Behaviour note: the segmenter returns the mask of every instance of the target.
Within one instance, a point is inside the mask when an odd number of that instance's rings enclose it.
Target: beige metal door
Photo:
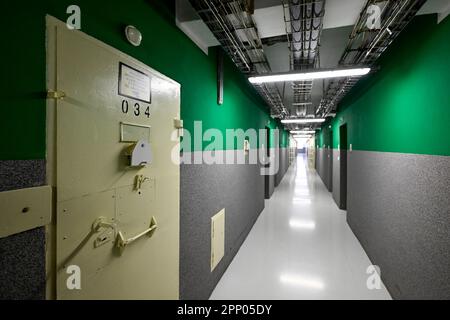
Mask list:
[[[178,154],[178,136],[173,140],[174,120],[179,118],[180,85],[137,61],[102,43],[80,32],[68,30],[65,25],[55,22],[56,74],[56,105],[56,187],[57,191],[56,208],[56,287],[58,299],[178,299],[179,281],[179,165],[172,161],[171,154]],[[151,155],[146,166],[132,167],[126,151],[138,141],[150,144]],[[81,289],[68,285],[76,280],[69,266],[77,266],[81,272]]]

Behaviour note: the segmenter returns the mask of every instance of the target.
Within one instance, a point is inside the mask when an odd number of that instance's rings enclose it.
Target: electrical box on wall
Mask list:
[[[211,218],[211,272],[215,269],[220,262],[224,256],[225,246],[225,209],[221,210],[221,211]]]

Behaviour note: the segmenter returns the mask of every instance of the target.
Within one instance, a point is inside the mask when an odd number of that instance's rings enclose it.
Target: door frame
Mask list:
[[[56,112],[57,102],[53,99],[46,99],[46,180],[48,185],[51,186],[55,195],[56,189],[56,144]],[[56,300],[56,233],[56,198],[53,202],[51,225],[46,226],[46,300]],[[46,90],[48,91],[57,89],[57,45],[56,41],[57,37],[57,29],[63,22],[47,14],[46,19]]]
[[[333,130],[329,130],[329,137],[328,156],[328,164],[329,166],[328,171],[329,175],[328,180],[328,188],[329,192],[332,192],[333,190]]]
[[[270,142],[271,128],[267,126],[265,126],[265,131],[266,135],[264,143],[265,143],[266,147],[265,153],[264,156],[266,161],[270,161],[270,157],[271,153],[270,148]],[[264,175],[264,193],[265,199],[270,199],[270,185],[271,179],[269,174],[265,174],[267,175]],[[264,163],[265,168],[269,168],[270,164],[269,163],[265,164]]]
[[[339,147],[340,169],[340,194],[339,205],[340,209],[345,210],[347,209],[347,184],[348,162],[348,126],[346,123],[339,126]]]

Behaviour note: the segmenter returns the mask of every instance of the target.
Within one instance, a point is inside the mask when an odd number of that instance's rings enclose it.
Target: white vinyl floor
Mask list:
[[[367,283],[370,276],[367,272],[368,267],[372,264],[359,242],[346,222],[346,212],[339,210],[317,173],[307,168],[306,158],[299,156],[296,165],[292,165],[270,200],[266,200],[266,206],[244,243],[212,294],[211,299],[237,300],[260,299],[276,300],[281,299],[392,299],[383,284],[379,289],[369,290]]]

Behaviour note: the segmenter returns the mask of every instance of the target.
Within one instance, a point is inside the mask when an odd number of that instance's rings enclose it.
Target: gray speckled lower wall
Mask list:
[[[328,148],[325,152],[326,172],[326,182],[325,184],[328,190],[328,191],[332,192],[333,184],[332,180],[333,176],[333,149]]]
[[[269,175],[265,176],[265,182],[264,180],[265,190],[265,199],[270,199],[273,194],[275,190],[276,184],[277,175],[279,174],[279,170],[278,173],[272,174],[274,175]],[[280,152],[281,149],[275,148],[271,148],[271,155],[273,155],[278,152],[279,156],[280,157],[275,157],[275,161],[277,161],[279,166],[281,157]]]
[[[30,300],[45,299],[45,232],[44,228],[38,228],[33,230],[28,231],[5,238],[0,239],[0,300],[21,300],[25,299]],[[0,161],[0,192],[11,190],[40,186],[45,184],[45,167],[46,165],[44,160],[19,160],[17,161]]]
[[[340,181],[340,174],[341,176],[340,167],[341,163],[340,162],[340,152],[337,148],[332,150],[333,161],[332,166],[333,164],[332,176],[333,174],[332,182],[333,186],[332,188],[332,192],[333,198],[339,208],[340,206],[341,198]]]
[[[281,182],[283,178],[289,167],[289,148],[280,148],[279,151],[279,170],[275,177],[275,187],[277,187]]]
[[[323,180],[324,169],[323,166],[324,161],[323,160],[323,155],[324,153],[322,148],[318,148],[317,150],[316,148],[316,170],[319,176]]]
[[[397,299],[450,299],[450,157],[374,152],[354,151],[348,153],[348,222],[373,263],[380,266],[383,280],[393,297]]]
[[[343,150],[333,149],[332,152],[333,156],[333,160],[332,165],[333,165],[332,178],[332,192],[333,198],[340,209],[346,210],[346,177],[342,178],[342,175],[347,174],[345,169],[346,163],[347,151]]]
[[[245,239],[259,215],[264,208],[264,176],[260,176],[260,165],[207,165],[181,164],[181,171],[180,250],[180,299],[208,299],[213,290]],[[211,217],[224,208],[226,209],[225,256],[216,269],[211,274],[210,267],[210,243]],[[236,153],[241,151],[226,151]]]
[[[270,199],[274,192],[275,188],[275,176],[273,175],[269,175],[264,177],[265,181],[263,182],[265,187],[265,199]]]
[[[329,191],[332,191],[332,169],[331,165],[332,165],[331,159],[332,155],[332,150],[331,150],[327,148],[320,148],[316,150],[317,163],[316,161],[316,169],[318,173],[326,187]]]

